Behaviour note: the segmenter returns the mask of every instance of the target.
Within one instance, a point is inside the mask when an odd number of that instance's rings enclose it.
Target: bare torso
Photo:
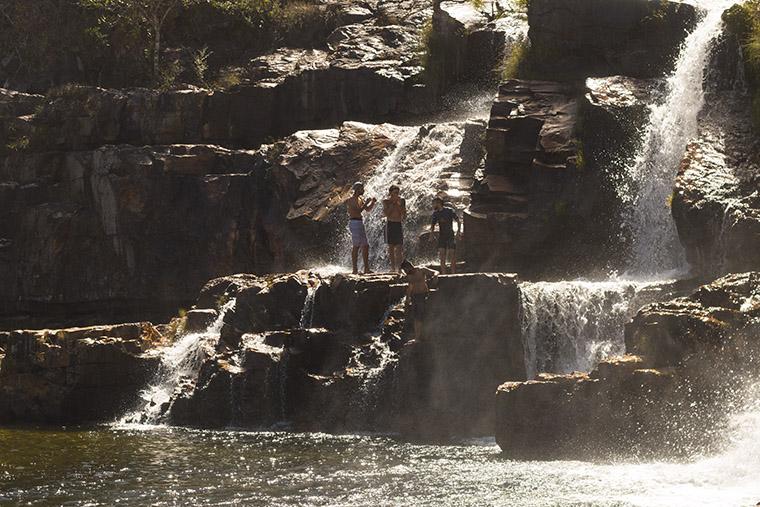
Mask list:
[[[359,196],[353,196],[347,200],[347,204],[348,214],[351,219],[362,219],[362,213],[365,206],[365,202],[363,198]]]
[[[396,199],[392,198],[383,200],[383,211],[385,216],[389,222],[403,222],[406,217],[406,211],[405,200],[400,198]]]
[[[424,270],[418,268],[408,274],[407,279],[409,286],[409,294],[423,294],[429,292],[429,288],[427,282],[426,276]]]

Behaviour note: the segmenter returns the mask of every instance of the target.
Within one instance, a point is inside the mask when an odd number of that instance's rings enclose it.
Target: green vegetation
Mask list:
[[[109,87],[152,86],[166,88],[181,82],[206,86],[219,85],[228,86],[240,81],[239,69],[249,60],[283,45],[311,48],[324,46],[327,37],[337,25],[337,5],[301,0],[0,0],[0,86],[42,93],[53,87],[68,83]]]
[[[524,77],[526,73],[526,68],[528,64],[528,59],[530,48],[528,40],[521,40],[512,47],[506,54],[501,72],[502,80],[514,79]]]
[[[742,45],[743,54],[746,74],[749,86],[753,94],[753,103],[752,108],[753,118],[756,128],[760,129],[760,0],[748,0],[742,4],[737,4],[733,6],[724,13],[723,18],[727,30],[738,38]]]

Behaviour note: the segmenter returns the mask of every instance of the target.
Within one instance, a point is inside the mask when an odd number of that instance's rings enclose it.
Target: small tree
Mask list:
[[[197,2],[199,0],[79,0],[82,5],[104,10],[117,16],[127,23],[138,23],[146,27],[152,60],[152,68],[154,77],[158,76],[159,72],[162,37],[162,29],[167,18],[172,11],[181,5],[186,5]]]

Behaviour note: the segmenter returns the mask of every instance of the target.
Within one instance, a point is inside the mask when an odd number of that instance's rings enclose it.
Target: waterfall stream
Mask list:
[[[141,400],[140,404],[136,409],[122,417],[118,422],[122,424],[159,424],[163,419],[168,405],[176,391],[185,380],[194,381],[205,358],[213,355],[213,349],[219,339],[226,313],[236,305],[233,298],[222,306],[216,319],[203,331],[184,334],[173,344],[157,351],[161,358],[161,362],[157,374],[151,383],[140,395]]]
[[[612,279],[600,282],[572,281],[552,283],[521,283],[521,328],[525,351],[525,360],[529,378],[540,372],[568,373],[575,370],[590,371],[599,361],[625,352],[624,325],[644,303],[636,296],[647,285],[639,280],[663,280],[685,273],[688,268],[671,213],[669,203],[678,169],[688,144],[697,135],[698,117],[704,103],[703,79],[709,61],[710,49],[722,30],[721,13],[735,2],[728,0],[701,2],[706,14],[685,41],[674,71],[668,80],[666,98],[660,103],[652,106],[642,145],[630,169],[634,191],[632,196],[621,196],[630,202],[630,210],[624,217],[633,237],[626,280]]]
[[[630,171],[636,189],[627,223],[633,232],[633,242],[628,271],[631,276],[661,277],[664,272],[683,273],[687,268],[684,251],[680,243],[669,205],[677,172],[688,144],[697,134],[698,116],[704,104],[704,74],[710,58],[710,49],[722,31],[722,12],[736,2],[729,0],[712,0],[701,5],[708,11],[685,41],[674,72],[668,80],[668,91],[665,99],[662,103],[652,106],[648,125],[644,135],[644,141]]]
[[[418,235],[422,233],[432,211],[432,199],[441,188],[441,177],[444,172],[454,170],[460,163],[459,152],[464,136],[463,123],[443,123],[419,127],[409,127],[398,141],[396,147],[388,155],[365,183],[365,198],[376,197],[379,203],[371,212],[366,213],[364,221],[370,248],[370,257],[372,268],[387,267],[388,259],[384,237],[384,220],[382,212],[382,200],[387,197],[389,187],[396,183],[401,189],[401,197],[405,199],[408,217],[404,224],[405,254],[413,259],[417,252]],[[341,252],[349,252],[350,237],[345,233]]]

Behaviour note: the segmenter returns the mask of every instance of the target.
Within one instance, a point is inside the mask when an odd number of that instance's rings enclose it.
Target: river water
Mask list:
[[[223,431],[201,431],[175,428],[119,429],[106,428],[67,430],[0,429],[0,505],[204,505],[355,506],[418,505],[441,506],[751,506],[760,500],[760,472],[757,466],[757,445],[751,446],[755,455],[746,450],[691,464],[659,463],[594,463],[570,461],[522,462],[505,459],[494,442],[482,441],[461,445],[436,446],[401,443],[389,437]]]

